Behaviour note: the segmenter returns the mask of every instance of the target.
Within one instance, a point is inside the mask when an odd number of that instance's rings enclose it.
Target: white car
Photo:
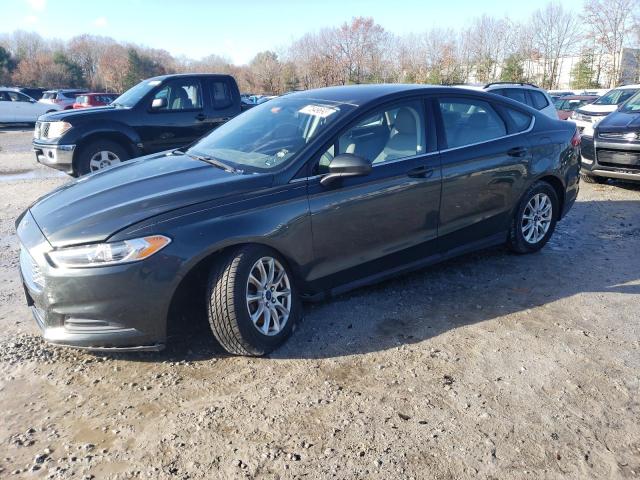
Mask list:
[[[58,110],[61,108],[55,105],[39,103],[34,99],[16,89],[6,88],[0,88],[0,123],[34,123],[40,115]]]
[[[578,109],[571,115],[570,119],[575,122],[581,134],[589,136],[592,136],[595,125],[610,113],[616,110],[623,103],[640,90],[640,84],[619,87],[611,90],[592,103],[583,106]]]
[[[527,105],[554,119],[558,119],[558,114],[554,104],[548,93],[544,90],[530,83],[512,82],[495,82],[483,86],[463,85],[459,87],[489,92],[495,94],[501,95]]]

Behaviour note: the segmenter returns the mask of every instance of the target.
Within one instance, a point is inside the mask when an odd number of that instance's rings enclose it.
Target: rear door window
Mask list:
[[[209,87],[211,98],[211,103],[215,109],[222,109],[230,107],[233,102],[233,100],[229,83],[225,80],[212,79],[209,83]]]
[[[508,98],[512,99],[521,103],[527,104],[526,97],[524,89],[506,88],[508,89],[504,89],[502,95]]]
[[[486,101],[469,98],[448,98],[444,97],[439,99],[440,109],[448,148],[455,148],[496,139],[507,135],[507,128],[504,121],[493,107]]]

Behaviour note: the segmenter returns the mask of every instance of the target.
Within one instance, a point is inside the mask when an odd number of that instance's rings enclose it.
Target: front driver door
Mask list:
[[[436,244],[441,181],[439,160],[433,135],[433,124],[429,110],[425,116],[424,100],[418,99],[389,105],[366,115],[340,135],[319,160],[315,173],[309,180],[308,187],[313,232],[314,262],[307,278],[310,282],[325,277],[319,288],[328,288],[374,274],[432,254]],[[372,161],[372,172],[366,176],[341,179],[325,187],[319,182],[334,154],[353,153]],[[339,278],[331,278],[336,272],[341,272]]]
[[[137,116],[139,123],[138,130],[143,143],[144,153],[150,153],[177,148],[191,143],[205,134],[211,128],[206,121],[208,117],[205,109],[204,90],[201,80],[196,77],[185,77],[167,81],[156,93],[153,98],[149,100],[148,113]],[[152,108],[151,103],[154,99],[164,99],[165,105],[160,108]]]

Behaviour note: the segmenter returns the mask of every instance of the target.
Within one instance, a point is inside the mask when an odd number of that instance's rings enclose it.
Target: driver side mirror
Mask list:
[[[329,173],[321,179],[320,182],[323,186],[327,186],[339,178],[362,176],[368,175],[372,169],[372,165],[370,161],[356,155],[346,153],[340,154],[333,159],[329,165]]]
[[[168,103],[166,98],[154,98],[152,101],[151,108],[154,109],[159,109],[166,108]]]

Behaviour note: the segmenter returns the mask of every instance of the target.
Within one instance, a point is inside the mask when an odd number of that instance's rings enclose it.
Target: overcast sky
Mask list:
[[[246,64],[257,52],[267,49],[277,50],[307,32],[338,25],[356,16],[371,16],[388,31],[398,34],[413,32],[418,33],[434,26],[454,28],[467,25],[471,19],[484,13],[497,17],[506,16],[519,20],[527,17],[532,11],[543,6],[545,2],[525,2],[514,0],[443,0],[437,1],[415,0],[269,0],[209,0],[112,0],[105,2],[91,2],[84,0],[13,0],[0,2],[0,33],[8,33],[19,29],[37,32],[43,36],[66,39],[79,34],[88,33],[113,37],[117,40],[138,43],[149,47],[165,49],[175,55],[184,55],[196,59],[211,54],[217,54],[228,58],[236,64]],[[563,0],[562,5],[579,13],[583,0]]]

